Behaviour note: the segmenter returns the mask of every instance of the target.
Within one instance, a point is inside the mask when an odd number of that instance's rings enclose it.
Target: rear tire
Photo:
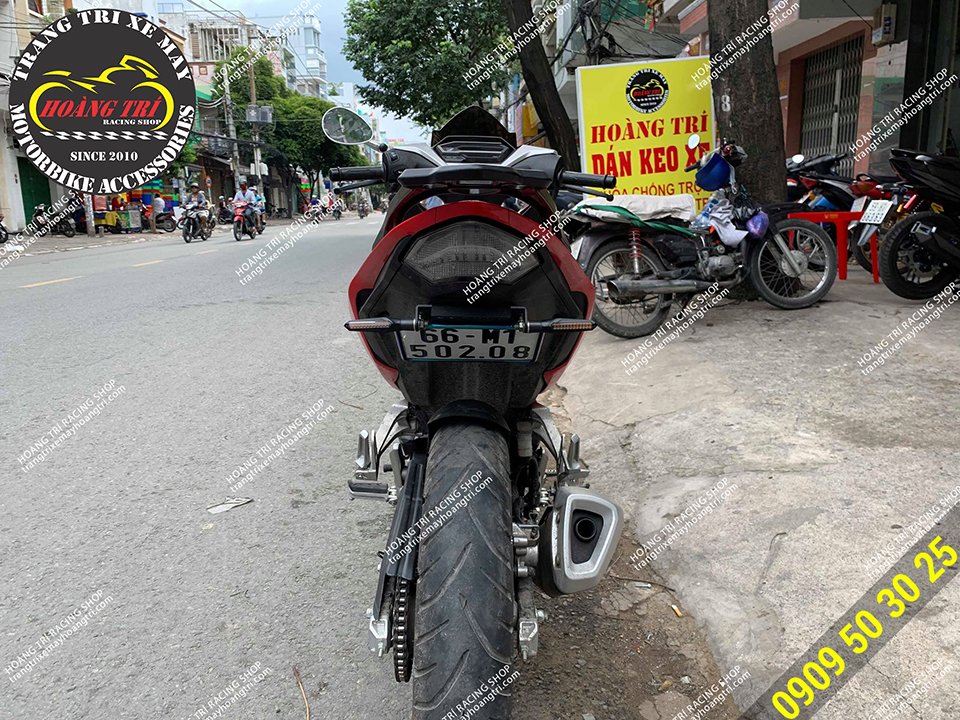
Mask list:
[[[419,548],[416,606],[412,720],[440,720],[473,694],[476,704],[486,700],[470,720],[509,720],[513,693],[508,683],[500,682],[501,693],[491,697],[480,687],[503,670],[499,677],[509,677],[512,670],[503,671],[513,660],[517,622],[514,584],[509,456],[506,440],[496,431],[475,425],[453,424],[440,428],[432,439],[426,468],[424,514],[444,503],[447,512],[457,505],[443,502],[455,492],[465,498],[469,493],[458,489],[479,470],[483,477],[476,483],[491,481],[423,538]],[[468,710],[463,706],[456,716]]]
[[[595,251],[588,262],[586,273],[595,289],[595,306],[592,319],[606,332],[617,337],[629,339],[646,336],[656,331],[666,320],[670,313],[674,295],[652,295],[648,298],[628,304],[618,305],[607,299],[607,291],[605,287],[598,287],[598,282],[603,281],[595,277],[599,271],[605,278],[609,273],[607,266],[601,267],[601,263],[607,263],[612,268],[627,261],[632,251],[628,239],[619,239],[604,245]],[[642,274],[651,276],[664,270],[664,265],[654,251],[644,246]],[[636,323],[618,322],[618,320],[629,320],[635,317]],[[628,312],[632,313],[629,317],[623,318]]]
[[[912,229],[916,222],[937,219],[938,213],[927,211],[908,216],[896,224],[888,233],[880,247],[879,254],[879,274],[886,287],[898,296],[911,300],[927,299],[935,296],[960,275],[958,271],[935,260],[912,236]],[[916,282],[906,279],[904,274],[917,276],[918,266],[930,267],[931,277],[920,282]],[[908,253],[913,253],[908,259],[901,256]],[[932,269],[938,266],[943,268],[936,272]],[[914,256],[921,253],[920,259]]]
[[[243,237],[243,231],[241,221],[235,221],[233,224],[233,234],[236,241],[241,241]]]

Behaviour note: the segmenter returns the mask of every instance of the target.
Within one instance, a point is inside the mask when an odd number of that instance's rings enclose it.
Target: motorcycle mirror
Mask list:
[[[692,134],[688,139],[687,143],[687,147],[692,150],[692,149],[697,148],[700,144],[700,136],[697,134]]]
[[[792,155],[791,161],[797,164],[801,163],[805,160],[805,156],[802,154],[797,154],[793,156]]]
[[[358,114],[344,107],[336,107],[329,109],[322,117],[322,128],[325,135],[335,143],[347,145],[357,145],[365,143],[371,140],[373,136],[373,131],[369,124]]]

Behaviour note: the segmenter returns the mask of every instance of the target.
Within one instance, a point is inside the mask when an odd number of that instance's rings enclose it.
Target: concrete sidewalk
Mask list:
[[[720,669],[743,666],[752,676],[735,694],[745,709],[875,582],[865,561],[960,483],[960,422],[960,301],[866,377],[856,361],[924,304],[901,300],[851,266],[850,281],[837,282],[824,304],[806,311],[782,312],[758,300],[719,306],[630,376],[621,360],[641,343],[592,332],[562,380],[565,410],[575,419],[594,486],[622,502],[637,540],[647,541],[721,478],[738,487],[650,563],[705,629]],[[931,692],[910,702],[904,717],[943,720],[960,714],[959,663],[942,678],[927,677],[932,662],[953,660],[960,637],[956,606],[960,593],[960,583],[949,585],[857,675],[817,718],[867,718],[911,680],[931,682]],[[643,720],[671,720],[646,714]]]

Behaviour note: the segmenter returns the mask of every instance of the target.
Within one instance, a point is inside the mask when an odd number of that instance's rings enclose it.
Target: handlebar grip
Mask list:
[[[384,171],[382,166],[375,165],[373,166],[351,167],[343,167],[331,168],[329,172],[330,179],[337,182],[342,181],[384,180]]]
[[[562,171],[559,178],[562,185],[563,184],[589,187],[616,188],[617,177],[609,175],[599,175],[584,173],[566,171]]]
[[[690,165],[685,168],[685,171],[688,172],[698,169],[699,165],[699,163],[695,163]]]

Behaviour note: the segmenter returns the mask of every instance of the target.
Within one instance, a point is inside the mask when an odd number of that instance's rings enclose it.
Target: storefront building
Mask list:
[[[960,0],[899,0],[895,2],[852,0],[841,4],[830,0],[795,0],[778,13],[781,21],[772,36],[781,95],[787,155],[802,153],[809,156],[825,152],[850,153],[840,169],[849,173],[870,171],[889,175],[889,148],[900,147],[957,155],[960,138],[960,79],[950,80],[960,73]],[[677,21],[681,34],[690,39],[684,55],[709,55],[706,0],[664,0],[664,19]],[[872,151],[860,154],[856,151],[874,146]]]

